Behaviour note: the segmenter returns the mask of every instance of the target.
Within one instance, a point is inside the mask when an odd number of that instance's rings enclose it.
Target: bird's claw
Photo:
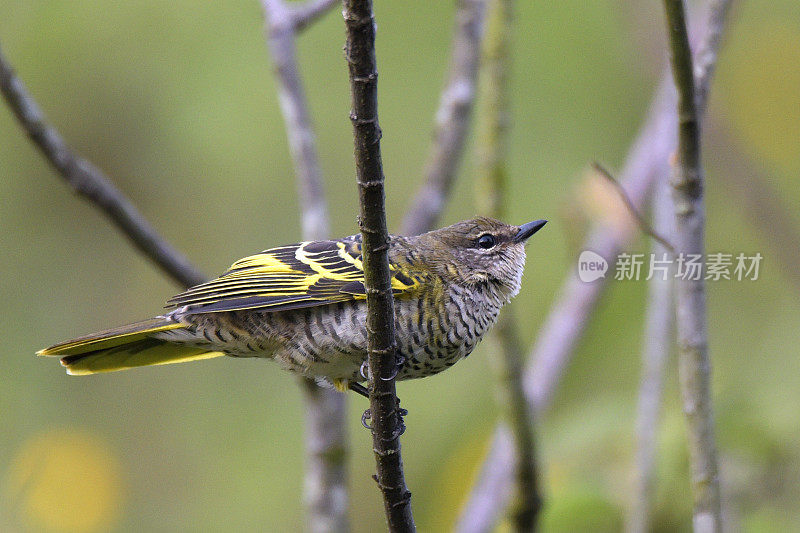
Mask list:
[[[397,402],[396,404],[397,426],[393,434],[392,439],[395,439],[404,434],[406,428],[403,417],[408,416],[408,410],[400,407],[400,398],[396,397]]]
[[[403,417],[408,416],[408,410],[400,407],[400,400],[398,397],[395,411],[397,418],[397,424],[390,438],[383,440],[390,441],[396,439],[405,433],[406,429]],[[372,414],[370,409],[366,409],[363,413],[361,419],[362,426],[372,431],[373,427],[369,422],[372,418]]]
[[[402,369],[406,361],[405,357],[399,354],[395,355],[395,365],[394,370],[391,376],[387,377],[381,377],[380,379],[384,381],[389,381],[396,378],[399,373]]]

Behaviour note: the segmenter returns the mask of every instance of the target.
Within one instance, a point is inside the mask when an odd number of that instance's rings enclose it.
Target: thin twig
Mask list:
[[[192,265],[186,257],[164,240],[119,189],[115,187],[102,171],[87,160],[73,153],[58,132],[48,123],[37,105],[0,50],[0,90],[21,126],[53,167],[76,193],[84,197],[94,206],[103,212],[134,245],[175,281],[186,287],[201,283],[208,278]]]
[[[652,246],[654,257],[667,260],[667,271],[659,275],[653,275],[648,284],[648,303],[642,355],[642,372],[637,412],[636,431],[635,484],[633,490],[633,504],[626,529],[630,533],[645,533],[651,530],[651,504],[654,493],[654,468],[656,452],[656,437],[660,412],[665,368],[673,343],[674,308],[672,294],[673,270],[670,266],[672,257],[662,243],[654,242]],[[666,176],[656,184],[652,200],[652,210],[653,224],[666,234],[673,234],[674,216]]]
[[[261,0],[266,22],[267,43],[274,62],[280,102],[294,164],[302,214],[303,239],[317,240],[329,238],[329,221],[322,176],[316,144],[316,139],[297,62],[295,41],[297,32],[332,8],[338,1],[314,0],[298,5],[288,5],[282,0]],[[308,530],[315,533],[347,531],[349,527],[347,514],[348,502],[346,458],[348,453],[346,415],[346,395],[319,387],[314,381],[300,378],[306,413],[306,455],[305,494]]]
[[[597,161],[591,163],[592,168],[602,177],[606,179],[615,189],[626,207],[628,211],[635,220],[641,232],[646,234],[659,243],[670,252],[674,253],[674,248],[668,240],[657,232],[651,225],[640,213],[633,204],[631,200],[626,194],[625,190],[612,174],[603,166]]]
[[[510,128],[509,103],[509,81],[511,65],[511,35],[514,29],[513,0],[490,0],[488,7],[486,31],[481,67],[478,119],[478,177],[476,185],[476,204],[480,213],[504,220],[509,197],[507,171],[508,133]],[[542,499],[539,490],[532,414],[526,400],[522,384],[523,350],[513,306],[508,306],[500,316],[493,334],[499,342],[499,349],[491,351],[491,359],[497,371],[497,394],[504,421],[511,434],[516,458],[508,514],[515,531],[524,532],[535,530]]]
[[[419,234],[432,229],[441,214],[455,179],[462,157],[474,104],[486,5],[486,0],[459,0],[457,4],[454,34],[451,53],[449,78],[440,96],[433,141],[424,172],[425,179],[414,197],[402,223],[400,233],[407,235]]]
[[[339,0],[311,0],[298,5],[293,4],[289,7],[292,11],[293,24],[295,32],[303,30],[322,16],[328,13],[334,6],[339,4]],[[270,0],[261,0],[265,2]]]
[[[371,0],[344,0],[344,17],[347,37],[345,51],[349,69],[352,97],[351,119],[354,131],[355,159],[360,201],[360,224],[362,239],[362,251],[368,314],[366,327],[367,331],[369,374],[372,378],[369,389],[373,444],[377,467],[376,479],[383,496],[389,530],[393,532],[415,531],[410,501],[412,496],[406,487],[403,471],[399,437],[403,427],[395,388],[396,362],[396,347],[394,335],[394,314],[387,245],[389,241],[385,212],[384,179],[380,149],[381,131],[378,122],[377,91],[377,71],[375,49],[375,23]]]
[[[676,281],[676,324],[678,340],[679,371],[684,412],[686,417],[690,457],[691,481],[694,499],[693,524],[696,532],[721,532],[722,523],[718,467],[711,393],[711,365],[708,350],[706,296],[703,275],[696,279],[681,275]],[[698,93],[695,88],[695,77],[682,0],[664,0],[671,62],[674,82],[678,92],[677,112],[679,119],[678,146],[672,170],[671,181],[676,219],[675,240],[677,253],[702,256],[704,250],[705,209],[703,199],[704,178],[700,155],[700,111],[697,105],[705,103],[707,88]],[[716,20],[719,27],[717,35],[721,34],[728,2],[718,2],[715,7],[722,13]],[[711,58],[707,60],[708,72],[713,71],[715,48],[719,41],[718,37],[704,53]],[[704,99],[698,103],[698,94]]]

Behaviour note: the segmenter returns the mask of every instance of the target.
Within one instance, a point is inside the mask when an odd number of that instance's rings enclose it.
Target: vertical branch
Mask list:
[[[320,387],[313,381],[306,379],[299,379],[303,391],[306,415],[305,433],[306,473],[304,483],[308,531],[315,533],[348,531],[349,527],[347,514],[349,498],[347,487],[347,468],[348,446],[346,416],[346,395],[338,392]]]
[[[496,335],[500,344],[500,351],[494,355],[493,359],[498,371],[498,396],[507,426],[511,433],[515,459],[509,507],[507,512],[516,532],[535,531],[539,513],[542,507],[542,498],[539,486],[534,432],[532,427],[533,415],[525,396],[522,384],[523,356],[524,352],[520,338],[518,324],[513,307],[505,310],[495,327]]]
[[[711,394],[711,368],[708,350],[706,298],[704,281],[701,274],[697,279],[678,278],[676,282],[676,321],[678,341],[679,372],[684,412],[686,416],[694,507],[694,531],[717,532],[722,531],[719,479]],[[700,120],[691,51],[689,43],[682,0],[664,0],[673,77],[678,93],[678,146],[671,179],[676,220],[675,237],[676,253],[701,256],[704,252],[704,235],[705,221],[703,195],[704,177],[700,157]]]
[[[43,114],[0,50],[0,91],[22,127],[50,164],[76,193],[82,196],[108,217],[136,248],[152,261],[168,276],[185,287],[201,283],[208,278],[194,267],[185,256],[163,239],[130,201],[113,184],[100,169],[87,160],[73,153],[56,129],[47,123]]]
[[[459,167],[474,105],[484,20],[487,0],[458,0],[456,10],[449,78],[441,94],[435,121],[434,139],[424,172],[425,180],[417,192],[403,220],[400,233],[407,235],[415,235],[432,229],[443,209]]]
[[[377,94],[377,73],[375,49],[375,24],[371,0],[343,0],[346,31],[345,55],[348,63],[352,97],[352,107],[350,115],[354,130],[355,160],[360,202],[360,223],[368,313],[367,322],[368,358],[370,381],[370,409],[372,424],[373,445],[377,466],[377,482],[382,493],[390,531],[415,531],[410,502],[411,495],[406,486],[403,472],[399,436],[403,432],[394,378],[397,366],[394,333],[394,313],[388,256],[389,237],[386,223],[384,181],[380,150],[381,132],[378,121]]]
[[[555,390],[601,296],[610,276],[587,283],[580,281],[572,271],[563,283],[561,290],[538,334],[536,342],[528,358],[528,363],[523,371],[523,386],[534,417],[539,416],[549,405]],[[655,95],[648,117],[632,146],[620,175],[620,182],[634,207],[641,212],[646,205],[650,188],[658,176],[664,176],[668,171],[667,159],[674,148],[675,114],[669,112],[674,96],[663,86]],[[459,520],[459,533],[485,532],[492,529],[508,500],[512,471],[506,466],[514,461],[514,449],[501,427],[495,432],[489,452],[483,464],[477,481]],[[596,226],[587,238],[582,249],[594,251],[613,265],[613,259],[630,240],[634,230],[633,226],[624,229]]]
[[[479,212],[500,219],[505,218],[508,191],[506,166],[510,120],[508,95],[509,73],[511,61],[510,43],[513,26],[513,0],[492,0],[489,4],[481,76],[480,106],[479,110],[478,175],[476,198]],[[526,400],[522,384],[523,352],[512,304],[502,313],[494,330],[500,349],[492,353],[492,361],[498,373],[497,393],[504,420],[510,431],[515,451],[515,481],[511,490],[511,503],[508,512],[516,531],[534,531],[541,502],[538,486],[531,412]]]
[[[672,284],[673,272],[669,268],[665,275],[656,274],[648,282],[648,304],[642,356],[642,374],[639,395],[636,427],[637,445],[635,463],[634,501],[627,529],[631,533],[645,533],[651,530],[650,513],[654,490],[654,470],[657,432],[662,396],[664,371],[672,344],[673,313]],[[673,235],[674,217],[666,178],[658,182],[653,193],[652,206],[653,226],[661,235]],[[657,261],[665,257],[671,262],[672,256],[661,242],[653,241],[652,252]]]
[[[329,223],[321,170],[306,97],[298,67],[295,42],[297,32],[312,20],[325,13],[338,1],[318,0],[290,6],[282,0],[261,0],[266,22],[267,42],[275,68],[279,97],[294,165],[302,213],[303,238],[307,240],[321,240],[329,237]],[[308,530],[315,533],[349,530],[347,515],[348,502],[346,464],[347,453],[346,414],[346,396],[335,391],[322,388],[311,380],[300,378],[306,413],[306,456],[305,497],[308,514]]]
[[[544,411],[552,400],[553,393],[602,293],[608,278],[602,278],[590,283],[582,283],[574,273],[570,273],[540,332],[524,372],[523,380],[526,396],[532,407],[535,416]],[[641,212],[646,204],[648,193],[655,180],[669,172],[668,160],[674,150],[677,133],[674,90],[662,81],[650,110],[648,118],[630,149],[620,180],[634,208]],[[511,473],[506,466],[513,460],[513,449],[500,427],[495,433],[490,450],[459,522],[462,532],[477,532],[491,529],[499,516],[499,510],[506,504]],[[730,4],[729,0],[713,0],[707,22],[697,33],[703,36],[696,64],[698,94],[705,94],[713,73],[717,52]],[[630,239],[632,227],[621,231],[596,227],[586,240],[583,250],[592,250],[608,260],[613,260]],[[702,100],[697,107],[703,112],[706,103]]]

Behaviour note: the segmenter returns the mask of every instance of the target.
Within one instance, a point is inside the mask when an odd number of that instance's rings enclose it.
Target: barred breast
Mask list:
[[[175,311],[174,318],[188,324],[186,329],[167,331],[159,334],[159,338],[207,347],[237,357],[264,357],[273,359],[286,369],[315,379],[363,381],[361,367],[366,358],[366,302],[360,300],[288,311],[274,312],[254,310],[200,314],[184,316]],[[397,379],[414,379],[435,374],[451,366],[470,353],[496,320],[503,299],[488,284],[483,291],[452,284],[437,298],[432,294],[419,298],[400,298],[395,301],[397,353],[405,360]]]

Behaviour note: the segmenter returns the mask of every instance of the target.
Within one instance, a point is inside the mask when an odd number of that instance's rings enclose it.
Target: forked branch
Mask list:
[[[329,238],[329,219],[314,129],[312,125],[307,100],[297,62],[296,45],[297,33],[338,4],[338,0],[313,0],[300,4],[288,4],[283,0],[261,0],[265,16],[267,42],[274,64],[280,102],[293,161],[300,200],[302,231],[304,240],[318,240]],[[307,510],[307,528],[314,533],[340,532],[348,530],[348,499],[346,461],[348,454],[346,414],[346,395],[320,387],[312,380],[300,378],[304,398],[306,423],[305,430],[306,471],[305,476],[305,498]]]

